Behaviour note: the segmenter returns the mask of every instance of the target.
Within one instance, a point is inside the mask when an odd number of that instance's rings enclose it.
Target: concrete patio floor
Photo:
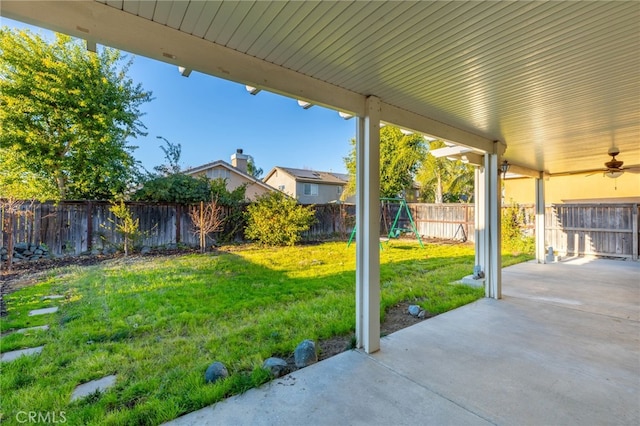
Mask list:
[[[640,262],[578,258],[558,263],[543,265],[525,263],[503,269],[503,300],[484,299],[422,322],[382,338],[382,350],[371,355],[356,351],[348,351],[240,395],[174,420],[171,425],[427,425],[576,425],[640,425]]]

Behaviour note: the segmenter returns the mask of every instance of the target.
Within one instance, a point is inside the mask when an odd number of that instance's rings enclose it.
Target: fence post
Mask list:
[[[91,252],[92,248],[93,232],[93,214],[92,216],[93,209],[93,205],[91,201],[89,201],[84,204],[86,204],[87,212],[87,251]]]
[[[633,204],[632,207],[631,217],[632,217],[632,260],[638,260],[638,252],[639,246],[638,231],[639,233],[638,225],[639,215],[638,208],[638,204]]]
[[[179,244],[181,240],[181,215],[182,217],[181,208],[181,204],[177,204],[175,205],[176,217],[176,227],[175,225],[176,233],[176,244]]]

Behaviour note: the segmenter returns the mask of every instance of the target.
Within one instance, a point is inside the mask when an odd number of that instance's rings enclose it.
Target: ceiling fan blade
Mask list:
[[[598,171],[596,171],[585,175],[585,177],[588,177],[602,173],[604,174],[604,171],[600,170]]]

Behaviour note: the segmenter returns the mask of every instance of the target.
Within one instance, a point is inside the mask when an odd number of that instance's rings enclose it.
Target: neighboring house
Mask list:
[[[340,173],[326,172],[302,169],[298,169],[275,166],[267,175],[263,180],[269,185],[297,199],[300,204],[321,204],[342,202],[353,203],[355,200],[353,196],[343,200],[341,198],[349,179],[349,175]]]
[[[248,174],[247,169],[248,156],[243,153],[242,149],[238,149],[236,153],[231,156],[231,164],[221,160],[188,169],[183,172],[184,174],[196,177],[201,176],[205,176],[210,179],[225,179],[227,190],[231,191],[237,188],[242,184],[246,184],[246,191],[245,196],[247,200],[253,200],[262,195],[269,192],[274,191],[274,188],[262,181]]]

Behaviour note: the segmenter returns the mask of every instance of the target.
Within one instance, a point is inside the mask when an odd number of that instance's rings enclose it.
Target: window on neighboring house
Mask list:
[[[338,186],[337,189],[337,196],[340,197],[342,195],[343,189],[341,186]]]
[[[317,196],[318,194],[318,184],[304,183],[303,186],[303,194],[306,196]]]
[[[218,169],[214,169],[207,172],[207,177],[211,179],[226,179],[230,178],[230,174],[229,170],[220,168],[216,168]]]
[[[285,185],[279,185],[278,188],[280,191],[284,191],[285,189]]]

